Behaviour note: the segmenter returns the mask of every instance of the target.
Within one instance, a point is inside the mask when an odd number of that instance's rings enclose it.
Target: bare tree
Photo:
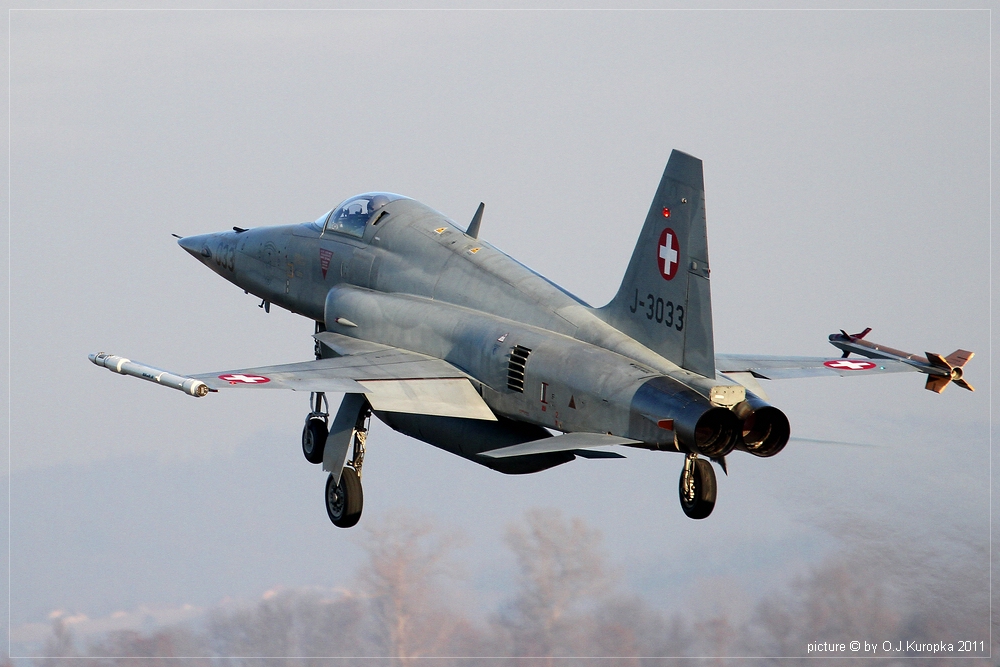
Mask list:
[[[457,572],[451,558],[457,539],[455,535],[443,535],[426,520],[407,513],[396,512],[378,521],[371,521],[366,525],[361,544],[369,556],[358,577],[370,601],[376,640],[382,654],[396,658],[405,667],[416,657],[448,654],[454,637],[470,634],[468,624],[449,609],[446,579],[455,577]]]
[[[786,594],[778,594],[760,602],[754,619],[742,633],[740,648],[748,653],[779,658],[774,664],[808,664],[816,658],[807,656],[807,647],[810,642],[827,641],[835,643],[867,638],[894,639],[898,637],[900,622],[899,609],[887,602],[887,591],[881,583],[862,568],[850,567],[848,562],[838,559],[816,568],[806,577],[797,579]],[[837,657],[848,665],[854,657],[860,665],[869,658],[858,658],[856,652]]]
[[[187,665],[208,667],[211,663],[208,658],[197,658],[205,655],[206,648],[201,637],[184,627],[175,626],[158,630],[148,635],[132,630],[114,631],[88,646],[87,654],[94,657],[87,660],[87,664],[99,667],[166,667],[176,665],[181,657]]]
[[[669,618],[662,613],[652,608],[638,596],[628,597],[619,596],[602,603],[594,610],[591,637],[592,655],[615,657],[614,665],[649,665],[648,658],[685,656],[692,653],[693,637],[687,625],[679,614]]]
[[[356,595],[345,593],[336,595],[324,594],[320,591],[291,589],[268,593],[253,607],[230,610],[214,610],[209,617],[206,643],[208,653],[217,657],[246,658],[235,662],[258,665],[262,662],[277,665],[288,665],[286,658],[297,658],[297,664],[320,664],[315,658],[363,655],[366,649],[359,639],[367,610]]]
[[[523,656],[591,655],[596,648],[591,640],[587,614],[604,598],[610,587],[610,579],[601,548],[601,536],[599,531],[591,529],[579,518],[565,520],[559,510],[534,509],[527,512],[521,525],[509,525],[506,541],[517,560],[516,589],[513,599],[498,617],[499,628],[507,633],[514,655]]]

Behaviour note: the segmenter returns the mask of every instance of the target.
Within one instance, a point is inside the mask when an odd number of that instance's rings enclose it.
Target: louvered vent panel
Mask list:
[[[509,359],[508,370],[508,377],[507,386],[511,390],[523,393],[524,389],[525,365],[531,350],[517,344],[511,351]]]

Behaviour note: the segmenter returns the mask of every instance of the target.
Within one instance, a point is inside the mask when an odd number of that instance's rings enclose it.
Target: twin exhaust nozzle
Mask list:
[[[164,370],[138,363],[122,357],[100,352],[88,355],[90,360],[96,365],[104,367],[114,372],[135,377],[176,389],[195,397],[202,397],[209,393],[209,387],[202,381],[174,374]]]
[[[710,457],[724,457],[736,448],[759,457],[771,457],[780,452],[788,442],[790,435],[789,423],[783,412],[749,393],[748,398],[735,406],[732,410],[716,407],[705,412],[699,419],[694,430],[694,451]]]

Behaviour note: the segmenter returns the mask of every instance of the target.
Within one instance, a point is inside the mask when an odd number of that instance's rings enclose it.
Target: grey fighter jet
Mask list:
[[[934,359],[919,365],[896,354],[870,355],[874,360],[716,355],[714,348],[702,161],[673,150],[616,297],[604,307],[595,309],[479,238],[483,204],[465,231],[439,212],[404,196],[379,192],[354,196],[312,222],[229,231],[179,238],[180,246],[222,277],[262,299],[262,307],[279,306],[315,321],[314,359],[297,363],[190,375],[175,374],[103,352],[89,356],[95,364],[200,396],[223,389],[251,391],[282,388],[310,393],[310,407],[301,436],[304,458],[328,471],[325,498],[330,520],[341,528],[357,524],[363,508],[361,477],[369,421],[372,414],[395,430],[506,474],[532,473],[582,458],[621,458],[613,445],[683,453],[679,492],[683,513],[696,520],[709,516],[716,502],[716,477],[710,460],[725,469],[727,456],[736,449],[761,458],[779,454],[791,437],[786,415],[768,403],[758,379],[914,371],[945,375]],[[964,358],[950,364],[948,376],[958,384]],[[331,419],[326,395],[345,395]],[[852,339],[850,351],[873,352]]]

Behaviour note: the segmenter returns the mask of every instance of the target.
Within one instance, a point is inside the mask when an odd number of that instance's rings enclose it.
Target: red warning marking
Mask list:
[[[670,216],[670,209],[666,207],[665,206],[662,210],[662,214],[664,218],[669,218]]]
[[[267,377],[256,375],[234,374],[219,375],[218,378],[233,384],[261,384],[269,382],[271,380]]]
[[[680,251],[679,244],[676,233],[670,228],[665,228],[661,234],[657,248],[657,258],[658,266],[661,276],[666,280],[670,280],[676,275],[679,265]]]
[[[868,370],[876,367],[875,363],[868,361],[864,361],[848,359],[839,359],[824,362],[824,366],[839,370]]]
[[[329,250],[324,248],[320,248],[319,252],[320,256],[320,264],[323,277],[325,279],[327,274],[333,253]]]

